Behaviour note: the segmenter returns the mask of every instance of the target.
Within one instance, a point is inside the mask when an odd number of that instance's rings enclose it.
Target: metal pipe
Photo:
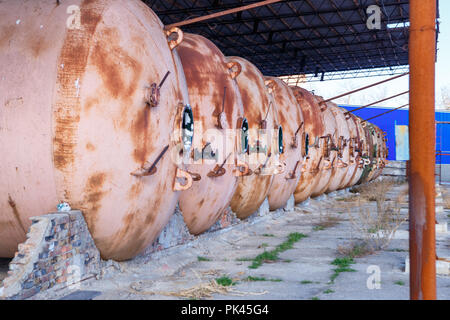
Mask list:
[[[377,104],[382,102],[390,100],[402,95],[409,93],[409,89],[408,91],[400,93],[390,97],[386,98],[383,99],[369,104],[358,108],[350,111],[345,112],[345,115],[361,110],[366,108]]]
[[[436,259],[435,236],[435,168],[436,136],[435,127],[435,80],[436,38],[436,0],[410,0],[410,35],[409,46],[410,84],[409,140],[410,152],[409,203],[410,220],[409,224],[410,232],[410,299],[415,300],[436,300]]]
[[[165,26],[165,29],[168,30],[172,28],[173,27],[177,27],[184,26],[186,25],[204,21],[227,15],[259,7],[271,4],[282,1],[283,0],[267,0],[244,6],[231,9],[215,13],[204,16],[182,21]]]
[[[342,97],[361,91],[378,85],[381,84],[388,82],[407,75],[410,73],[408,72],[400,75],[398,75],[393,77],[376,83],[357,89],[347,92],[342,94],[320,102],[320,104],[323,104]]]
[[[402,106],[388,111],[383,113],[370,118],[363,121],[361,123],[367,122],[371,120],[382,116],[390,113],[403,108],[407,107],[410,104],[406,104]]]

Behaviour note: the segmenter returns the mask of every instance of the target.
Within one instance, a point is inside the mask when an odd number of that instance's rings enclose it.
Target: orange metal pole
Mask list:
[[[410,298],[414,300],[436,300],[436,260],[435,237],[435,169],[436,138],[435,127],[435,59],[436,37],[436,0],[410,0],[410,30],[409,53],[410,75],[410,115],[409,119],[410,157],[409,196],[410,226]]]

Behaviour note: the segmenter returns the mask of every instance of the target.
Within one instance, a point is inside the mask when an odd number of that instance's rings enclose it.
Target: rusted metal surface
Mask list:
[[[2,155],[0,189],[0,257],[12,257],[19,243],[25,240],[25,233],[30,224],[29,217],[53,212],[60,201],[68,202],[72,208],[82,210],[93,238],[104,259],[126,260],[136,255],[156,238],[173,213],[178,199],[178,194],[172,190],[177,168],[168,155],[175,145],[170,141],[170,134],[176,125],[174,121],[179,104],[188,104],[187,89],[182,82],[182,68],[176,65],[161,23],[156,15],[140,1],[71,1],[80,8],[80,26],[73,28],[67,28],[67,5],[59,5],[54,1],[32,1],[12,0],[2,2],[0,9],[0,41],[2,80],[2,88],[8,88],[0,95],[0,151]],[[146,91],[153,83],[160,84],[167,72],[171,72],[161,88],[157,107],[151,107],[145,102]],[[170,148],[157,164],[157,170],[153,175],[138,177],[130,174],[154,161],[168,144]]]
[[[382,173],[385,166],[386,160],[385,149],[386,151],[386,144],[384,140],[384,136],[382,130],[378,127],[375,124],[374,127],[376,132],[377,144],[377,155],[376,159],[377,163],[372,178],[372,180],[376,180]]]
[[[364,168],[362,173],[360,179],[357,184],[361,184],[365,183],[370,180],[369,179],[370,172],[373,170],[374,156],[374,142],[372,133],[373,131],[372,127],[370,123],[366,123],[362,124],[364,131],[365,136],[365,140],[366,152],[363,154]]]
[[[336,123],[336,130],[335,145],[337,153],[335,164],[335,172],[332,179],[329,184],[327,192],[332,192],[340,189],[342,185],[345,185],[348,180],[347,175],[349,170],[350,160],[349,147],[350,135],[350,131],[343,111],[335,104],[331,102],[326,104],[334,116]]]
[[[410,291],[411,299],[420,299],[429,300],[436,299],[436,259],[435,236],[435,163],[436,140],[435,123],[435,58],[436,38],[436,1],[429,1],[410,0],[410,39],[409,43],[410,81],[410,108],[409,119],[410,155],[409,202],[410,216]]]
[[[323,98],[318,96],[314,96],[320,107],[324,126],[323,127],[324,131],[319,139],[321,154],[324,165],[320,172],[320,177],[311,195],[313,197],[319,196],[327,191],[332,181],[337,169],[337,152],[336,148],[338,135],[336,119],[330,108],[325,104],[319,105],[323,102]]]
[[[347,167],[347,171],[338,189],[343,189],[351,186],[351,182],[353,178],[359,169],[358,151],[358,145],[359,135],[356,123],[351,116],[346,116],[344,109],[338,107],[338,111],[343,115],[346,122],[349,133],[348,139],[345,143],[345,147],[344,156],[348,157]]]
[[[188,84],[189,93],[194,115],[195,131],[192,153],[188,170],[201,176],[201,180],[193,183],[192,188],[181,193],[179,203],[185,221],[191,233],[199,234],[210,228],[221,216],[229,206],[237,185],[237,178],[234,172],[237,161],[238,136],[234,139],[226,136],[237,132],[241,124],[240,120],[243,116],[243,107],[238,87],[234,79],[237,75],[233,69],[234,65],[229,65],[227,60],[220,51],[212,42],[201,36],[192,34],[185,34],[183,42],[178,48]]]
[[[380,148],[379,143],[377,127],[374,124],[370,123],[366,126],[369,127],[370,135],[372,142],[372,147],[371,152],[372,156],[371,165],[371,169],[367,176],[366,181],[373,181],[375,175],[378,171],[379,167],[379,152]]]
[[[245,117],[248,121],[249,129],[249,154],[242,155],[241,159],[248,163],[253,174],[246,176],[242,176],[238,178],[239,183],[231,203],[231,208],[240,219],[245,219],[256,211],[261,205],[267,196],[273,180],[274,167],[278,161],[277,149],[273,148],[274,138],[274,131],[278,128],[277,115],[273,106],[274,102],[269,90],[266,86],[263,76],[255,66],[246,60],[238,57],[227,57],[228,61],[238,63],[241,67],[241,72],[236,78],[243,104]]]
[[[291,89],[281,80],[277,78],[266,77],[266,83],[272,92],[275,108],[279,122],[283,129],[283,137],[284,153],[280,155],[280,161],[284,163],[286,167],[286,173],[275,175],[268,196],[270,210],[275,210],[283,207],[294,192],[297,186],[301,175],[301,171],[305,149],[302,139],[305,139],[305,127],[303,114]]]
[[[353,121],[356,129],[356,138],[353,144],[353,151],[355,162],[356,167],[355,172],[347,187],[350,187],[356,185],[360,179],[363,172],[365,166],[364,161],[364,156],[368,154],[366,149],[367,145],[366,144],[365,133],[364,129],[361,124],[361,119],[350,113],[347,117],[347,121]],[[348,126],[351,127],[351,125]]]
[[[290,87],[295,97],[302,112],[305,124],[304,127],[305,135],[300,139],[305,151],[305,158],[302,166],[300,179],[294,192],[295,202],[298,203],[305,201],[312,193],[316,185],[320,178],[320,173],[324,165],[323,156],[320,147],[320,138],[323,134],[325,130],[320,108],[314,96],[308,90],[298,87]]]

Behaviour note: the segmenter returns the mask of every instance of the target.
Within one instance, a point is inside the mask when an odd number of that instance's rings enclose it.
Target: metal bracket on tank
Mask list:
[[[166,31],[166,36],[169,38],[172,34],[176,33],[177,34],[177,38],[175,39],[168,40],[168,42],[170,50],[172,50],[178,46],[183,40],[184,36],[183,31],[177,27],[174,27]]]
[[[297,161],[295,166],[292,172],[291,172],[286,176],[286,180],[296,179],[297,177],[296,173],[298,166],[300,163],[300,161]]]
[[[227,169],[223,168],[226,163],[226,162],[231,155],[231,152],[219,167],[219,165],[216,165],[214,169],[207,174],[207,176],[211,178],[215,177],[219,177],[223,176],[226,172],[226,170]]]
[[[278,163],[275,167],[275,169],[273,173],[274,174],[281,174],[285,172],[286,168],[286,164],[284,163]]]
[[[157,172],[157,167],[156,167],[159,162],[163,157],[168,150],[169,149],[169,145],[167,145],[159,155],[153,163],[154,164],[149,165],[149,163],[147,163],[141,168],[129,174],[136,177],[141,177],[153,175]]]
[[[265,163],[260,165],[254,172],[255,174],[260,175],[262,171],[262,169],[264,169],[267,165],[267,164],[269,161],[272,155],[270,152],[266,159]]]
[[[145,95],[145,100],[148,106],[152,108],[156,107],[159,105],[160,99],[160,94],[161,88],[164,83],[168,77],[171,71],[167,71],[167,72],[161,81],[159,85],[155,83],[151,83],[150,87],[146,88]]]
[[[269,93],[272,94],[273,94],[275,83],[275,81],[271,79],[265,81],[266,88],[267,88]]]
[[[338,159],[337,166],[339,168],[344,168],[348,167],[348,164],[342,161],[342,159]]]
[[[179,168],[177,168],[177,170],[174,184],[173,189],[175,191],[185,191],[191,188],[194,180],[191,174],[192,173],[190,173]],[[183,179],[185,180],[185,184],[181,184],[178,180],[179,179]]]
[[[335,159],[334,157],[332,161],[331,161],[328,159],[324,160],[328,162],[323,169],[325,170],[329,170],[333,168],[333,164],[334,164]]]
[[[248,176],[252,174],[253,174],[252,170],[250,169],[248,164],[244,162],[237,161],[236,167],[237,168],[233,170],[234,175],[238,177],[244,176]]]
[[[272,106],[273,102],[271,100],[269,103],[269,107],[268,107],[266,115],[265,115],[264,119],[261,120],[260,125],[260,129],[264,130],[267,129],[267,120],[269,113],[270,110]]]
[[[242,71],[242,67],[241,64],[235,61],[232,61],[226,64],[226,65],[229,70],[230,70],[231,77],[232,79],[236,79],[237,75],[238,77]]]
[[[292,139],[291,147],[295,149],[296,148],[298,147],[298,134],[302,127],[303,127],[304,123],[305,122],[301,122],[301,123],[298,128],[294,134],[293,138]]]

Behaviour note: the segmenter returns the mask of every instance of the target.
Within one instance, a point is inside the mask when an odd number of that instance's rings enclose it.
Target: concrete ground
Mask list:
[[[201,236],[191,243],[127,262],[111,264],[99,280],[93,279],[82,282],[78,287],[39,294],[32,299],[60,299],[74,293],[76,299],[193,299],[253,299],[258,300],[275,299],[312,299],[316,300],[343,299],[409,299],[409,275],[404,273],[405,259],[408,255],[408,221],[404,222],[386,249],[354,259],[354,263],[342,269],[351,272],[338,272],[335,280],[331,280],[338,266],[331,263],[352,251],[350,245],[365,235],[356,227],[362,216],[357,212],[376,212],[375,201],[358,202],[358,197],[349,192],[332,196],[323,196],[297,207],[291,212],[280,212],[229,229]],[[270,252],[286,241],[289,234],[299,233],[307,236],[294,243],[291,248],[279,253],[278,257],[262,260],[262,265],[255,269],[250,268],[253,259],[264,252]],[[385,203],[400,210],[402,219],[407,217],[407,199],[398,199],[399,195],[405,195],[407,185],[396,185],[387,194]],[[450,237],[448,233],[437,235],[437,252],[440,257],[450,258]],[[450,299],[450,276],[437,276],[438,299]],[[438,214],[438,222],[448,222],[450,218],[450,209]],[[231,281],[235,284],[226,287],[215,284],[218,278],[224,282]]]

